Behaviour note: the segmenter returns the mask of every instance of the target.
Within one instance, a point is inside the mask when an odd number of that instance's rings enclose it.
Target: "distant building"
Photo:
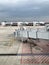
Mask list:
[[[49,22],[45,22],[45,26],[47,24],[49,24]]]
[[[11,22],[5,22],[5,26],[11,26]]]
[[[17,26],[18,25],[17,22],[1,22],[1,25],[4,26]]]
[[[1,22],[1,25],[4,26],[5,26],[5,22]]]
[[[18,26],[18,23],[16,22],[11,22],[11,24],[10,22],[11,26]]]
[[[45,22],[33,22],[33,25],[36,26],[41,26],[45,25]]]
[[[33,26],[33,24],[34,23],[30,22],[26,25],[29,26]]]
[[[18,22],[18,25],[21,26],[33,26],[33,22]]]

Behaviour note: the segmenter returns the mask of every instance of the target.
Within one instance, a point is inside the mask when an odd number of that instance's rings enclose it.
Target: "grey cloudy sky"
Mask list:
[[[23,16],[25,17],[28,16],[26,17],[31,16],[49,16],[49,0],[0,0],[0,14],[1,18],[3,16],[18,16],[22,17]]]

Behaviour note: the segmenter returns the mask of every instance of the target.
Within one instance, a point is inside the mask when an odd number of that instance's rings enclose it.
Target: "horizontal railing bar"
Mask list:
[[[42,53],[36,54],[32,53],[34,54],[28,53],[23,53],[19,54],[15,53],[11,54],[13,53],[9,53],[5,54],[0,54],[0,56],[36,56],[40,55],[45,56],[49,56],[49,53]]]

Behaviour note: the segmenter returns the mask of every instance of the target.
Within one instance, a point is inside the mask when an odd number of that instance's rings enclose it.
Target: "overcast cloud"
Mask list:
[[[17,17],[18,16],[22,17],[23,15],[24,17],[28,16],[26,17],[31,16],[49,16],[49,0],[0,0],[0,17],[5,15],[6,16],[13,16]]]

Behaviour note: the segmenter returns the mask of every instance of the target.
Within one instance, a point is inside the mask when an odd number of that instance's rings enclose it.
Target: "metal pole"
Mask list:
[[[38,33],[39,29],[37,27],[36,36],[37,41],[39,41],[38,37]]]

